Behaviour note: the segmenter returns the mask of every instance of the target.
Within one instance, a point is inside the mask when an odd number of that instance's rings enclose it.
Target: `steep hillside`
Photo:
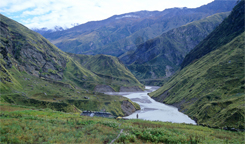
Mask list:
[[[127,98],[109,96],[99,93],[91,92],[99,85],[104,84],[104,77],[89,70],[83,66],[77,61],[66,53],[56,47],[39,34],[30,30],[24,26],[0,14],[0,80],[1,101],[18,104],[29,105],[34,105],[38,107],[49,107],[56,110],[67,111],[74,111],[73,105],[80,109],[97,110],[105,109],[110,111],[116,115],[124,115],[123,111],[120,107]],[[128,78],[121,77],[120,81],[125,81],[132,80],[131,83],[118,82],[113,84],[116,87],[134,86],[143,88],[142,86],[135,78],[132,74],[128,74]],[[124,71],[120,68],[124,66],[117,64],[119,65],[113,65],[115,69],[120,69],[123,73]],[[129,71],[125,69],[125,73],[130,73]],[[105,69],[110,68],[111,67],[104,67]],[[118,108],[114,108],[116,105]]]
[[[135,50],[138,44],[140,44],[145,41],[153,38],[162,34],[162,33],[194,21],[199,20],[216,13],[226,12],[231,11],[236,2],[228,0],[226,1],[222,0],[217,0],[209,4],[202,6],[198,8],[193,9],[185,8],[182,9],[178,8],[167,9],[161,12],[157,11],[150,12],[148,11],[144,11],[136,12],[113,16],[105,20],[101,21],[95,21],[80,25],[70,29],[58,32],[42,34],[45,37],[62,50],[68,52],[82,54],[88,54],[92,55],[99,54],[105,54],[109,55],[118,56],[130,50]]]
[[[192,49],[200,42],[220,24],[223,20],[225,18],[228,16],[229,12],[225,12],[227,13],[222,13],[213,15],[198,21],[193,22],[183,26],[176,28],[164,33],[160,36],[153,39],[149,40],[144,43],[140,44],[137,49],[133,53],[129,54],[125,54],[120,57],[120,61],[121,59],[136,77],[138,79],[147,84],[147,82],[151,81],[155,81],[155,79],[165,79],[170,76],[178,69],[186,54]]]
[[[218,28],[205,38],[205,40],[198,44],[198,46],[189,53],[185,58],[182,64],[181,65],[182,68],[186,66],[192,62],[198,59],[212,51],[218,48],[223,45],[227,44],[228,43],[239,34],[243,33],[244,29],[244,18],[240,15],[243,15],[242,11],[237,10],[235,14],[233,11],[232,17],[225,19],[225,20]],[[222,36],[226,36],[222,38],[219,37]]]
[[[75,77],[75,73],[73,69],[77,69],[79,76],[78,78],[85,76],[88,77],[86,81],[78,80],[82,83],[70,83],[77,86],[92,89],[83,85],[83,83],[88,83],[91,85],[95,85],[100,82],[99,77],[95,75],[90,71],[80,65],[66,54],[49,42],[44,38],[40,35],[13,21],[2,15],[1,16],[1,49],[2,59],[3,59],[2,63],[5,68],[10,68],[15,67],[18,71],[23,72],[41,78],[52,81],[56,81],[71,82],[70,79],[66,79],[69,77]]]
[[[222,22],[208,37],[201,42],[201,44],[194,48],[193,51],[198,51],[202,46],[214,40],[207,38],[213,37],[216,41],[213,49],[197,60],[184,67],[181,71],[176,74],[158,90],[150,94],[155,100],[176,106],[183,112],[194,118],[197,122],[213,126],[217,126],[221,127],[226,126],[244,129],[244,116],[245,118],[244,103],[245,96],[244,89],[245,85],[244,72],[244,64],[245,60],[244,55],[245,36],[244,27],[242,28],[242,32],[232,31],[232,28],[244,25],[244,1],[241,1],[233,10],[229,17]],[[229,42],[223,42],[227,37],[230,38]]]
[[[84,67],[91,71],[95,74],[102,78],[103,82],[103,86],[97,86],[97,88],[100,87],[98,90],[106,90],[109,86],[116,91],[123,91],[123,87],[127,87],[130,86],[132,90],[134,86],[135,90],[133,91],[139,91],[143,90],[143,85],[139,83],[139,82],[129,70],[120,62],[118,58],[112,56],[106,55],[94,55],[96,56],[89,55],[71,54],[70,52],[70,56],[71,56],[75,59]]]

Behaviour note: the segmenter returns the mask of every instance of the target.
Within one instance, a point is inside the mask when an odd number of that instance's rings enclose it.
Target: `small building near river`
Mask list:
[[[82,116],[88,116],[93,117],[94,116],[103,117],[110,118],[108,117],[113,117],[111,113],[107,112],[103,112],[89,111],[84,111],[79,115]]]

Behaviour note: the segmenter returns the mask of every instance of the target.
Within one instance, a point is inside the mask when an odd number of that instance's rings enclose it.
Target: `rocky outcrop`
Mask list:
[[[59,52],[55,52],[56,54],[56,56],[52,55],[52,53],[51,51],[47,51],[43,52],[39,50],[33,46],[28,44],[25,45],[20,47],[22,48],[19,50],[19,54],[18,56],[22,61],[22,62],[18,64],[24,66],[25,71],[29,73],[30,74],[37,76],[41,76],[47,78],[55,80],[62,80],[63,76],[63,71],[66,65],[66,60],[62,57],[59,54]],[[39,43],[43,43],[41,40]],[[46,46],[49,47],[49,45]]]
[[[101,92],[99,93],[110,92],[114,92],[116,91],[109,86],[107,85],[97,85],[94,89],[95,92]]]
[[[154,100],[159,102],[163,102],[164,100],[165,99],[170,95],[167,89],[166,91],[162,93],[162,94],[157,97],[152,97],[153,100],[154,98]]]
[[[170,66],[166,65],[165,74],[166,72],[166,77],[170,77],[173,73],[174,74],[173,68]]]
[[[53,83],[53,84],[57,85],[68,88],[74,89],[73,85],[72,87],[71,84],[65,83],[59,81],[55,81],[46,79],[43,80],[45,80],[49,82],[49,83]]]
[[[100,55],[93,56],[77,55],[70,55],[60,50],[39,34],[32,31],[20,24],[0,14],[0,62],[2,66],[8,70],[13,66],[18,70],[37,77],[47,80],[51,80],[51,82],[56,84],[71,88],[76,85],[77,87],[81,87],[92,90],[95,86],[95,91],[100,92],[114,92],[114,86],[118,92],[119,86],[135,86],[144,87],[126,67],[122,64],[118,58],[112,56]],[[63,83],[58,83],[61,81],[67,83],[71,82],[71,86]],[[2,73],[6,73],[3,69]],[[60,81],[56,83],[55,81]],[[62,80],[67,79],[64,81]]]
[[[92,116],[103,117],[107,117],[105,118],[113,117],[111,113],[107,112],[103,112],[89,111],[84,111],[79,115],[82,116],[89,116],[94,117]]]
[[[109,86],[107,85],[97,85],[94,89],[95,92],[102,92],[100,93],[109,92],[114,92],[116,91]],[[121,86],[119,92],[141,92],[143,91],[140,87],[136,86],[129,87]]]
[[[128,101],[124,100],[126,101],[123,101],[122,105],[121,103],[121,108],[123,111],[126,117],[127,116],[131,114],[136,111],[136,109],[132,103]]]
[[[2,62],[0,63],[4,65],[3,66],[7,68],[11,68],[12,66],[12,61],[11,63],[10,59],[8,55],[7,56],[8,52],[6,48],[6,47],[0,46],[0,58],[2,58],[4,62]]]
[[[1,36],[0,50],[1,56],[5,62],[4,66],[7,68],[11,68],[13,64],[19,69],[35,76],[40,77],[40,76],[54,80],[62,80],[64,68],[66,67],[66,59],[62,55],[63,52],[60,51],[56,48],[50,43],[38,34],[20,25],[15,27],[20,27],[25,30],[19,31],[17,28],[13,29],[9,28],[12,26],[4,22],[8,21],[7,18],[1,15],[1,20],[0,24]],[[15,60],[11,62],[10,58],[11,54]]]
[[[143,90],[137,86],[128,87],[122,86],[121,85],[119,92],[142,92]]]

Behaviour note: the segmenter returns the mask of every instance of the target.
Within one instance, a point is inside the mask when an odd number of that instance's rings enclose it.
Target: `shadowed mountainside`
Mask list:
[[[73,53],[94,55],[97,54],[103,54],[112,55],[117,57],[128,51],[135,50],[137,45],[162,34],[162,33],[194,21],[199,20],[216,13],[226,12],[231,11],[237,1],[223,0],[216,0],[208,4],[195,9],[185,8],[175,8],[167,9],[161,12],[157,11],[144,11],[136,12],[113,16],[105,20],[99,21],[94,21],[90,22],[62,31],[44,33],[43,36],[49,40],[59,48],[64,51]]]
[[[198,122],[212,126],[226,126],[244,129],[244,119],[245,115],[244,108],[244,101],[245,97],[244,90],[245,85],[244,72],[244,43],[245,34],[244,29],[244,0],[236,6],[228,17],[208,36],[185,57],[190,63],[183,63],[183,69],[177,73],[166,83],[158,90],[150,94],[155,100],[176,106],[181,111],[187,114]],[[190,57],[197,60],[193,61],[189,60]],[[211,42],[212,46],[208,46]]]
[[[130,70],[142,83],[146,83],[150,81],[154,81],[157,79],[165,79],[171,76],[175,71],[179,69],[180,65],[184,58],[187,53],[192,49],[200,42],[210,33],[228,16],[229,12],[221,13],[213,15],[198,21],[192,22],[186,25],[176,28],[164,33],[160,36],[153,39],[149,40],[144,43],[140,44],[136,50],[132,53],[122,55],[120,58]]]

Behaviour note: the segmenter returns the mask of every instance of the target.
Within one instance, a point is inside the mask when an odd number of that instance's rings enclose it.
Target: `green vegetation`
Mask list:
[[[104,83],[100,83],[104,85],[108,85],[111,87],[116,91],[119,91],[120,87],[119,88],[120,85],[128,87],[129,86],[138,86],[142,89],[144,89],[144,87],[124,65],[120,62],[118,58],[112,56],[106,55],[96,55],[94,56],[90,55],[70,54],[70,56],[77,60],[82,66],[93,72],[93,73],[101,78],[103,82]]]
[[[121,108],[123,103],[132,104],[136,109],[140,109],[139,105],[122,96],[112,96],[93,91],[97,85],[107,85],[117,91],[122,87],[132,86],[143,87],[128,69],[116,58],[112,56],[102,55],[91,56],[68,54],[61,51],[42,37],[23,26],[5,17],[0,15],[0,90],[0,143],[109,143],[120,134],[115,143],[244,143],[244,132],[233,132],[193,125],[168,123],[139,120],[117,120],[109,118],[78,116],[83,110],[96,111],[106,111],[111,113],[115,116],[124,116],[125,112]],[[177,106],[181,110],[200,123],[212,126],[224,127],[228,126],[244,130],[244,100],[245,96],[244,91],[245,84],[244,73],[244,43],[245,33],[235,32],[226,36],[233,39],[219,45],[214,49],[181,70],[157,91],[150,94],[156,100]],[[237,16],[229,16],[219,27],[225,28],[229,24],[231,17],[240,27],[241,18],[239,14],[244,12],[244,1],[241,1],[232,14]],[[130,33],[129,29],[111,27],[111,31],[115,30],[124,33]],[[228,40],[224,35],[219,35],[216,40],[222,39]],[[143,38],[137,38],[134,43],[138,44],[142,42]],[[168,68],[166,73],[170,74],[175,67]],[[161,57],[156,57],[150,62],[158,61]],[[194,23],[195,27],[201,28],[198,22]],[[111,41],[117,41],[119,37],[111,35],[115,38]],[[169,65],[172,60],[166,61],[160,60]],[[220,16],[216,15],[208,18],[203,21],[205,23],[207,19]],[[94,34],[90,34],[86,38],[97,36]],[[126,45],[131,43],[128,41],[123,41]],[[92,46],[93,42],[88,44]]]
[[[93,65],[91,61],[89,65],[95,67],[95,69],[89,69],[80,63],[81,60],[71,56],[60,50],[40,35],[32,31],[20,24],[2,15],[1,14],[0,25],[0,81],[1,100],[10,103],[31,106],[38,108],[49,108],[57,111],[70,112],[80,112],[80,110],[88,110],[99,111],[104,110],[111,113],[115,116],[124,116],[125,114],[121,107],[124,101],[129,100],[120,96],[111,96],[100,93],[92,92],[97,85],[106,84],[111,84],[117,92],[121,86],[135,86],[143,88],[143,85],[139,83],[137,79],[126,69],[124,65],[119,62],[116,57],[99,55],[98,60],[106,63],[106,66],[96,63],[99,66]],[[90,59],[90,61],[97,59],[96,56]],[[138,108],[138,104],[133,103],[131,104]],[[110,71],[110,77],[106,77]]]
[[[245,85],[244,78],[244,64],[245,60],[244,55],[244,49],[245,41],[244,43],[245,34],[244,29],[242,34],[233,31],[223,35],[218,35],[226,31],[230,27],[234,27],[234,25],[241,25],[244,21],[244,1],[241,1],[234,9],[230,16],[210,35],[216,35],[216,42],[218,47],[185,67],[177,73],[166,83],[161,88],[154,92],[150,93],[151,96],[158,101],[176,106],[183,112],[187,114],[201,124],[221,127],[226,126],[243,129],[245,125],[244,120],[245,116],[244,103],[245,96],[244,89]],[[220,39],[227,39],[226,36],[231,37],[235,37],[227,43],[223,45],[219,44]],[[204,46],[211,41],[206,39],[202,42]],[[207,49],[202,47],[201,51],[205,51]],[[228,22],[232,19],[233,23],[228,23]],[[199,49],[200,45],[193,50]]]
[[[80,88],[75,89],[72,85],[62,82],[58,82],[50,80],[43,79],[30,75],[26,73],[20,72],[13,66],[10,70],[12,77],[17,81],[16,86],[14,81],[10,82],[6,82],[1,84],[1,100],[8,103],[16,104],[21,105],[32,106],[38,108],[49,108],[58,111],[69,112],[73,112],[77,113],[79,110],[83,110],[98,111],[104,110],[111,113],[115,116],[123,116],[125,115],[121,108],[122,101],[128,100],[127,98],[120,96],[112,96],[103,94]],[[139,105],[135,103],[131,102],[135,107],[137,109],[139,109]],[[9,85],[13,85],[8,89],[4,89]],[[90,99],[86,99],[86,97]]]
[[[244,31],[244,13],[242,12],[244,9],[244,5],[239,4],[241,5],[238,6],[238,4],[235,9],[233,9],[232,13],[211,33],[201,42],[187,55],[186,56],[181,65],[182,68],[193,62],[212,51],[224,45],[225,45],[231,41],[237,36],[243,33]],[[242,1],[241,3],[245,3],[241,0]]]
[[[40,35],[32,31],[20,24],[1,15],[1,38],[4,39],[8,38],[8,41],[1,41],[1,49],[4,49],[1,52],[1,63],[4,67],[8,69],[13,65],[20,71],[24,71],[30,74],[47,79],[51,79],[55,81],[61,81],[66,83],[70,83],[71,85],[88,89],[93,90],[95,86],[100,84],[104,84],[106,77],[106,81],[111,81],[111,85],[115,87],[126,86],[137,86],[143,88],[142,84],[127,70],[123,64],[119,62],[117,58],[110,56],[106,56],[100,55],[90,59],[91,62],[87,61],[87,65],[83,65],[73,58],[66,53],[63,52],[53,45]],[[6,66],[7,59],[11,66]],[[99,65],[102,63],[107,63],[107,65]],[[77,55],[76,58],[80,58]],[[92,66],[88,66],[89,64]]]
[[[123,130],[118,139],[116,139],[114,143],[243,143],[244,139],[244,132],[233,132],[199,126],[184,124],[179,124],[159,122],[155,122],[140,120],[118,120],[105,118],[81,116],[62,112],[53,111],[49,109],[36,109],[32,107],[6,104],[1,102],[0,107],[1,110],[0,115],[0,142],[3,143],[73,143],[109,143],[114,140],[123,128]]]
[[[177,28],[171,30],[153,39],[151,39],[143,43],[138,46],[134,53],[131,53],[120,56],[120,60],[122,60],[133,74],[134,74],[136,78],[146,85],[152,84],[155,85],[162,85],[163,81],[164,81],[180,68],[180,64],[183,60],[186,54],[192,49],[200,42],[220,24],[229,14],[229,12],[221,13],[213,15],[197,21],[192,22]]]

